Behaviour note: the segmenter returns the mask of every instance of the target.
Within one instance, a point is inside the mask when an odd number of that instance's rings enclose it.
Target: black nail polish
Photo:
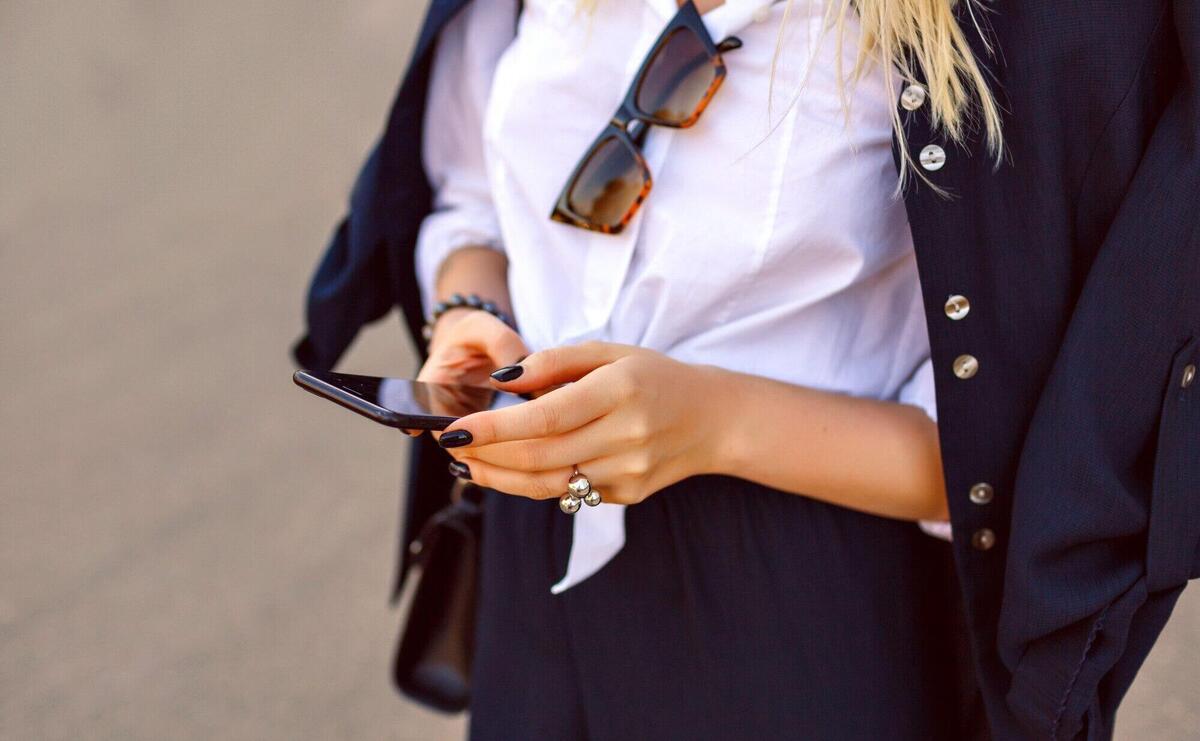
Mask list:
[[[467,464],[457,461],[451,461],[448,468],[450,473],[455,477],[466,480],[471,480],[471,473]]]
[[[523,374],[524,368],[520,365],[510,365],[498,369],[491,374],[491,378],[499,382],[509,382],[517,379]]]
[[[455,430],[441,434],[439,441],[439,445],[443,448],[452,448],[461,447],[470,444],[473,439],[471,433],[466,430]]]

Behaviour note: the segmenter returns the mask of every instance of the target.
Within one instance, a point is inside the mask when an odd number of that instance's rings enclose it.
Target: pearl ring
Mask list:
[[[602,500],[600,492],[592,488],[591,484],[587,477],[580,473],[578,467],[573,467],[573,473],[568,481],[567,490],[560,498],[559,502],[560,508],[564,513],[572,515],[579,511],[582,503],[592,507],[599,505]]]

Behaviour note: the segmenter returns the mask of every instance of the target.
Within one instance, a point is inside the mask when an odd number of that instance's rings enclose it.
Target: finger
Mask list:
[[[504,331],[489,336],[485,346],[486,353],[496,365],[511,364],[519,362],[529,354],[529,350],[521,337],[513,330],[505,325]]]
[[[470,384],[473,380],[476,385],[480,385],[486,380],[493,360],[480,352],[459,347],[441,351],[431,356],[417,375],[416,380],[429,383],[444,384]]]
[[[578,380],[595,369],[637,351],[633,346],[592,341],[574,345],[556,347],[531,354],[517,365],[499,369],[492,376],[498,387],[513,393],[529,392],[555,385]]]
[[[533,499],[547,499],[560,497],[567,489],[567,483],[573,471],[569,468],[550,471],[526,472],[511,470],[469,457],[461,457],[451,464],[451,473],[469,480],[477,485],[511,495],[522,496]]]
[[[575,471],[575,467],[563,467],[545,471],[529,472],[515,471],[474,458],[464,457],[451,464],[451,473],[480,486],[508,494],[540,500],[557,499],[567,492],[568,483]],[[593,486],[601,495],[602,501],[613,503],[633,503],[645,497],[630,494],[634,491],[629,485],[618,485],[621,463],[613,459],[600,459],[581,465],[578,470],[587,477]]]
[[[514,364],[528,354],[528,349],[520,336],[514,329],[497,318],[486,312],[475,312],[453,327],[448,342],[467,346],[482,352],[497,364]]]
[[[499,365],[517,362],[529,353],[525,343],[513,329],[492,315],[482,312],[474,312],[467,315],[436,335],[429,349],[429,357],[418,376],[418,380],[445,383],[470,383],[472,377],[477,378],[472,382],[480,383]]]
[[[458,432],[447,441],[450,447],[475,447],[509,441],[551,437],[579,428],[612,410],[621,397],[615,384],[606,384],[601,378],[584,380],[555,390],[536,399],[519,404],[469,415],[458,420],[447,429],[445,433]]]
[[[492,389],[484,387],[453,385],[436,385],[428,387],[430,391],[428,408],[430,412],[438,416],[459,418],[491,407],[497,392]]]
[[[470,456],[501,467],[519,471],[538,471],[569,467],[581,461],[587,461],[619,455],[630,449],[634,443],[624,426],[614,420],[612,415],[605,415],[582,426],[559,435],[502,442],[483,446],[474,446],[465,452]]]

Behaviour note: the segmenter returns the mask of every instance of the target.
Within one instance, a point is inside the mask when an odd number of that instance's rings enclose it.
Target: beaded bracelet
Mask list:
[[[425,324],[422,333],[426,343],[432,339],[435,324],[440,317],[451,309],[460,308],[468,308],[485,311],[511,327],[513,326],[512,320],[493,302],[484,300],[474,293],[466,296],[455,292],[448,300],[439,302],[434,306],[431,315]]]

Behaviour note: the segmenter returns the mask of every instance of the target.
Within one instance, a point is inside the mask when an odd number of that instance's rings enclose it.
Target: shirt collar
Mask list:
[[[702,19],[714,42],[718,43],[730,35],[738,32],[755,20],[755,14],[763,8],[771,5],[777,0],[726,0],[723,4],[704,14]],[[678,12],[677,0],[646,0],[649,6],[662,18],[664,25]]]

